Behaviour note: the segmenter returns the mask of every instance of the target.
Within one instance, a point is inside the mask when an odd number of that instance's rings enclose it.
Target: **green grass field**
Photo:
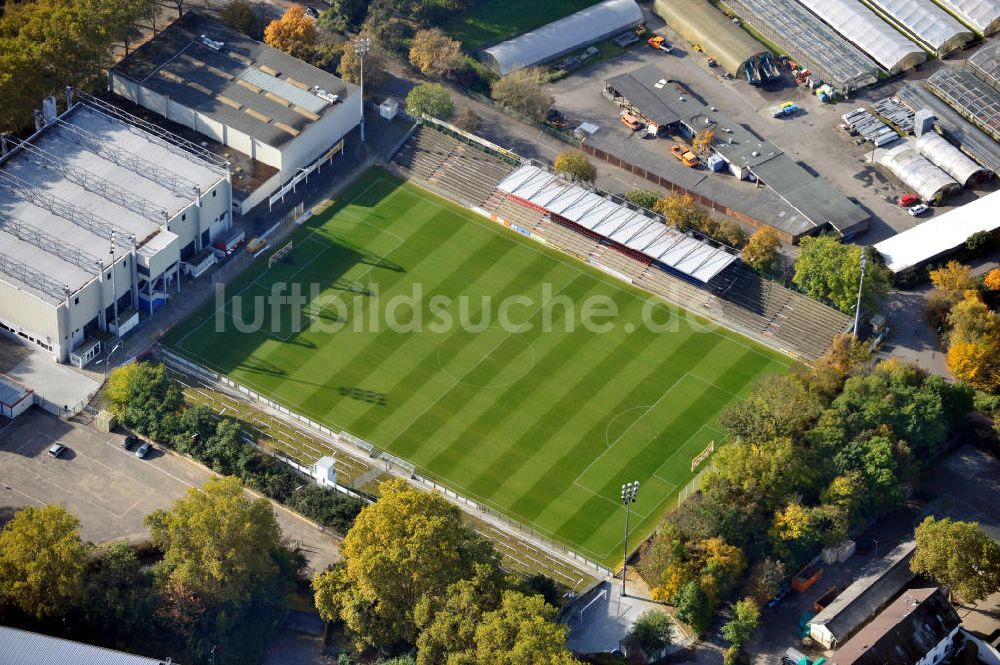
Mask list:
[[[458,13],[443,25],[442,29],[453,38],[461,41],[466,50],[471,50],[487,43],[495,43],[534,29],[595,4],[596,0],[550,0],[541,2],[521,0],[482,0],[469,10]]]
[[[638,479],[642,484],[633,515],[633,544],[650,533],[677,493],[692,477],[691,460],[711,442],[723,443],[716,421],[721,410],[748,391],[761,373],[785,371],[790,360],[727,331],[699,331],[704,321],[383,172],[371,170],[330,207],[294,234],[291,260],[268,269],[263,259],[227,289],[226,296],[167,333],[164,344],[336,430],[346,430],[414,463],[422,473],[511,516],[601,562],[612,565],[620,557],[624,518],[618,495],[621,483]],[[275,282],[318,288],[295,326],[289,307],[275,310],[263,300]],[[586,301],[616,307],[619,315],[594,321],[613,328],[604,332],[581,327]],[[399,296],[412,294],[421,289],[420,331],[403,330],[400,325],[417,328],[416,310],[391,305]],[[239,317],[248,324],[257,314],[261,331],[240,333],[232,320],[238,304],[231,296],[239,297]],[[644,325],[644,312],[658,323],[674,320],[674,331],[657,332]],[[506,301],[509,321],[524,328],[506,331],[498,322]],[[476,325],[443,326],[444,315]]]

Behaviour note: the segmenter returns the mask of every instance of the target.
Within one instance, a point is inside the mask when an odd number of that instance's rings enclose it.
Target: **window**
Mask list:
[[[216,197],[217,193],[217,190],[213,190],[212,194],[213,198]]]
[[[111,272],[109,271],[106,275],[106,279],[109,280],[111,279]]]
[[[186,213],[183,213],[182,216],[181,220],[184,221],[186,220]]]
[[[79,305],[79,298],[78,296],[74,298],[74,303],[75,305]]]

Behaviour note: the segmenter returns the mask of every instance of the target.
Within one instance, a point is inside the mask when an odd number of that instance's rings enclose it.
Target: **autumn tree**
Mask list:
[[[746,586],[747,593],[760,605],[765,603],[778,594],[782,583],[786,581],[787,573],[786,566],[782,561],[770,558],[766,558],[756,563],[751,569]]]
[[[447,76],[463,68],[465,63],[459,42],[450,38],[439,28],[432,28],[418,31],[412,39],[409,54],[409,61],[421,71],[425,76],[436,77]]]
[[[948,337],[949,346],[947,358],[949,368],[957,377],[982,390],[992,392],[1000,391],[1000,316],[990,310],[978,296],[977,292],[969,292],[967,297],[953,307],[947,319],[951,330]]]
[[[856,372],[867,365],[871,359],[871,353],[865,344],[852,334],[844,333],[834,336],[827,353],[818,359],[817,363],[822,366],[830,368],[842,377],[846,377]]]
[[[778,253],[781,243],[776,232],[768,227],[761,227],[750,238],[742,252],[742,260],[755,270],[766,272],[772,269],[778,259]]]
[[[236,30],[255,39],[261,37],[261,18],[248,0],[230,0],[222,9],[219,16],[221,21]]]
[[[367,34],[362,34],[356,39],[344,44],[343,54],[338,67],[338,73],[344,80],[358,85],[361,81],[362,59],[358,52],[358,39],[368,38],[370,46],[367,54],[363,57],[365,94],[367,98],[371,96],[374,90],[388,79],[388,61],[377,40]]]
[[[705,225],[705,221],[709,216],[706,210],[695,202],[692,196],[688,194],[670,194],[655,203],[654,210],[664,216],[668,224],[684,228],[702,229]]]
[[[532,120],[540,120],[545,117],[554,100],[543,87],[544,71],[538,68],[523,68],[515,71],[493,82],[491,86],[491,95],[498,104]]]
[[[714,131],[711,129],[705,129],[697,133],[692,141],[692,148],[697,152],[702,152],[710,149],[714,140]]]
[[[81,538],[78,532],[79,520],[59,505],[47,505],[39,508],[27,507],[19,510],[0,532],[0,603],[12,605],[39,619],[61,615],[78,603],[82,593],[84,576],[89,556],[89,547]]]
[[[945,518],[939,520],[929,515],[916,529],[916,548],[910,566],[915,573],[924,575],[949,588],[954,596],[963,602],[974,603],[1000,590],[1000,547],[977,523],[957,521]]]
[[[887,295],[891,285],[891,275],[871,249],[852,244],[845,244],[830,236],[804,237],[800,243],[801,251],[792,281],[815,299],[828,300],[845,313],[853,313],[861,280],[861,251],[867,252],[867,265],[862,294],[862,307],[873,307],[877,301]]]
[[[976,283],[970,267],[953,260],[942,267],[929,272],[930,280],[935,288],[945,293],[955,295],[958,299],[968,290],[976,288]]]
[[[423,83],[412,88],[406,97],[406,109],[408,114],[418,118],[425,115],[445,120],[449,119],[454,113],[454,105],[447,89],[439,83]]]
[[[324,619],[343,621],[359,647],[400,642],[413,643],[419,635],[413,612],[423,596],[441,596],[453,582],[474,577],[476,563],[497,565],[497,557],[492,547],[463,523],[460,510],[439,496],[411,488],[402,479],[382,483],[379,501],[362,510],[341,545],[342,565],[319,575],[313,581],[316,605]]]
[[[170,435],[174,423],[173,419],[184,401],[181,389],[167,376],[164,365],[144,362],[134,362],[115,369],[111,374],[106,385],[106,393],[110,410],[123,426],[160,441]]]
[[[724,411],[720,418],[720,423],[734,437],[752,443],[762,443],[803,431],[820,415],[825,403],[793,374],[768,375],[761,378],[746,399],[738,402]]]
[[[578,150],[566,150],[557,155],[553,163],[553,171],[567,175],[573,180],[577,181],[591,183],[596,179],[597,173],[596,167],[591,163],[583,152]]]
[[[264,30],[264,43],[297,58],[305,60],[311,59],[317,46],[318,36],[315,21],[305,13],[303,6],[298,4],[293,4],[285,12],[281,18],[271,21]]]
[[[722,626],[722,635],[731,645],[724,655],[727,663],[734,663],[739,650],[752,639],[759,623],[760,615],[759,605],[753,598],[745,598],[736,602],[733,606],[733,618]]]
[[[161,568],[166,587],[191,593],[203,604],[208,605],[239,601],[251,597],[257,589],[273,580],[280,571],[279,562],[284,553],[282,535],[269,502],[264,498],[252,500],[246,496],[239,480],[232,477],[217,477],[208,480],[202,489],[192,488],[168,510],[157,510],[147,516],[145,522],[150,530],[150,541],[164,552]]]
[[[988,273],[984,279],[984,287],[990,290],[1000,290],[1000,268],[995,268]]]

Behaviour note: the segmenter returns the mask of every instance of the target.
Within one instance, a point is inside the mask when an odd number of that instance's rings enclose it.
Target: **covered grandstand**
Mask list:
[[[611,247],[627,255],[640,254],[668,269],[703,282],[708,282],[739,257],[738,252],[729,248],[716,245],[665,224],[663,219],[608,199],[564,180],[560,177],[536,166],[524,165],[500,182],[496,188],[528,207],[547,211],[553,220],[588,234],[596,234],[613,242]]]
[[[885,69],[893,73],[907,70],[926,60],[926,52],[895,29],[886,23],[868,8],[855,0],[824,0],[824,2],[803,2],[804,5],[848,40],[860,48]]]
[[[549,61],[640,25],[643,21],[642,11],[634,0],[606,0],[569,16],[486,49],[482,54],[482,60],[492,69],[503,76],[518,69]]]
[[[839,92],[844,93],[870,85],[877,81],[879,66],[856,47],[845,40],[830,27],[795,0],[724,0],[724,4],[752,26],[764,37],[789,53],[798,62],[807,67]]]
[[[926,83],[930,90],[962,115],[989,135],[996,141],[1000,141],[1000,92],[974,75],[971,71],[955,67],[949,67],[941,69],[927,79]]]
[[[868,4],[888,22],[915,40],[939,55],[961,48],[973,38],[972,32],[951,15],[929,0],[869,0]]]
[[[993,40],[982,47],[971,57],[966,61],[966,65],[977,77],[986,82],[996,90],[1000,91],[1000,40]]]
[[[880,254],[888,268],[896,275],[915,270],[960,248],[971,235],[980,232],[994,232],[1000,228],[1000,215],[995,214],[1000,207],[1000,192],[994,192],[889,238],[875,245],[874,249]]]
[[[953,14],[965,23],[981,34],[988,36],[1000,30],[1000,0],[935,0],[938,4]]]
[[[960,150],[934,131],[930,131],[923,134],[916,142],[917,151],[952,177],[963,187],[988,178],[989,172],[964,154]]]
[[[915,150],[908,142],[877,154],[877,162],[887,168],[903,183],[915,192],[924,202],[937,203],[946,195],[959,189],[959,185],[953,178]]]
[[[766,48],[746,32],[738,27],[705,0],[654,0],[654,11],[672,28],[693,44],[697,44],[711,57],[715,58],[723,69],[732,76],[739,77],[745,64],[753,57],[767,52]]]

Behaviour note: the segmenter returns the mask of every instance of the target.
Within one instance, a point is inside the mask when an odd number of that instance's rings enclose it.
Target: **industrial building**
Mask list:
[[[482,52],[482,58],[486,65],[503,76],[515,70],[549,61],[572,52],[580,50],[593,43],[639,26],[643,21],[642,11],[635,0],[606,0],[566,17],[486,49]]]
[[[876,151],[876,161],[891,171],[895,177],[907,187],[915,192],[919,198],[926,202],[934,204],[939,203],[946,196],[959,190],[961,186],[951,176],[922,155],[908,143],[904,142],[889,149]]]
[[[1000,229],[1000,192],[993,192],[960,207],[937,216],[923,223],[876,244],[874,248],[880,255],[890,271],[897,275],[909,274],[930,263],[941,259],[962,246],[971,235],[983,231],[992,233]]]
[[[915,146],[918,153],[926,158],[954,179],[963,188],[971,184],[984,180],[989,177],[989,172],[963,153],[957,148],[940,135],[933,131],[924,132],[917,140]]]
[[[988,36],[1000,30],[1000,0],[934,0],[938,5],[947,10],[982,35]]]
[[[981,129],[996,141],[1000,141],[1000,92],[973,74],[971,70],[955,67],[944,67],[927,79],[926,84],[931,91],[959,113]]]
[[[879,66],[856,47],[844,39],[804,6],[795,0],[723,0],[725,6],[737,14],[763,36],[791,55],[798,63],[808,68],[838,92],[845,93],[873,84],[877,81]]]
[[[604,94],[621,107],[651,123],[689,138],[709,128],[716,134],[712,148],[724,161],[731,173],[741,180],[753,177],[775,193],[796,214],[783,218],[777,209],[764,216],[767,222],[792,242],[804,235],[830,229],[843,237],[850,237],[866,229],[869,216],[862,208],[849,200],[824,179],[812,175],[774,144],[761,139],[717,109],[704,103],[678,81],[668,81],[656,65],[647,65],[630,72],[606,80]],[[718,189],[720,176],[686,169],[691,174],[685,178],[694,182],[684,188],[699,193],[706,199],[715,200],[709,191]],[[741,195],[748,200],[758,191]]]
[[[864,51],[885,70],[894,73],[910,69],[926,60],[926,52],[895,29],[886,23],[867,7],[855,0],[824,0],[823,2],[805,3],[807,7],[844,37]]]
[[[171,658],[162,659],[146,657],[9,627],[0,625],[0,661],[7,665],[48,665],[57,663],[64,664],[109,665],[171,665]]]
[[[974,74],[996,90],[1000,91],[1000,38],[986,43],[973,55],[966,61],[966,67]]]
[[[187,265],[210,255],[209,245],[231,227],[231,182],[225,163],[196,145],[170,135],[97,100],[67,101],[69,109],[57,117],[55,99],[49,98],[37,120],[40,129],[23,142],[6,138],[0,164],[0,329],[48,350],[56,361],[84,365],[101,352],[101,339],[124,334],[138,323],[139,311],[153,312],[181,287],[180,278]]]
[[[950,14],[939,7],[931,0],[869,0],[868,4],[885,20],[915,41],[937,54],[942,55],[961,48],[973,39],[973,33]]]
[[[360,123],[362,111],[360,88],[240,33],[220,23],[190,10],[165,30],[130,55],[109,73],[109,84],[113,92],[169,120],[197,132],[278,170],[237,204],[237,212],[245,213],[264,200],[274,200],[343,148],[343,138]]]
[[[767,52],[763,45],[735,24],[705,0],[654,0],[654,12],[666,21],[668,25],[692,44],[698,45],[709,57],[715,58],[719,64],[730,76],[737,77],[742,76],[744,65],[753,58]]]

